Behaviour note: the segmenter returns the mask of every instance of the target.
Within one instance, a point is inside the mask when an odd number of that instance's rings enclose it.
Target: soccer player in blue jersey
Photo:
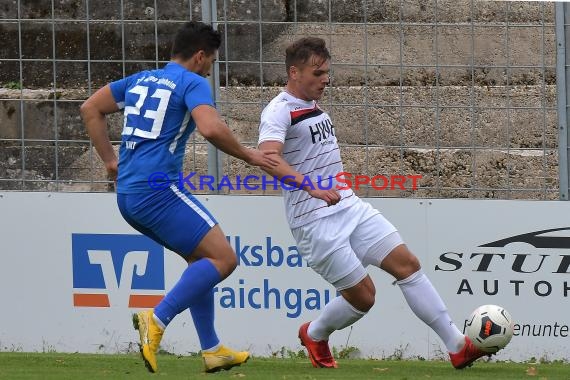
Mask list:
[[[175,316],[189,308],[200,342],[206,372],[214,372],[242,364],[248,360],[249,352],[233,350],[221,344],[214,327],[214,286],[231,274],[237,266],[237,257],[215,219],[201,203],[186,189],[178,184],[186,143],[191,132],[196,128],[209,141],[224,152],[256,166],[271,167],[277,163],[274,152],[264,152],[242,146],[232,134],[215,109],[209,84],[205,78],[209,74],[221,42],[220,34],[210,26],[199,22],[188,22],[183,25],[174,38],[170,62],[162,69],[143,71],[111,83],[100,89],[84,102],[81,108],[81,114],[89,135],[111,178],[117,180],[117,200],[120,211],[125,220],[137,230],[182,256],[189,264],[176,285],[153,310],[141,311],[133,316],[134,327],[139,330],[141,351],[146,366],[151,373],[158,371],[156,354],[165,329]],[[118,161],[111,144],[107,130],[106,115],[124,108],[124,123]],[[167,173],[160,184],[152,177],[153,187],[149,186],[152,174],[158,172]]]

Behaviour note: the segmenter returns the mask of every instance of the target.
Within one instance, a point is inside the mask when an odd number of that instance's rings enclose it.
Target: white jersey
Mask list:
[[[275,141],[283,143],[283,157],[294,170],[311,180],[314,187],[329,188],[346,187],[346,183],[339,183],[336,178],[338,174],[343,172],[343,167],[333,125],[328,114],[321,110],[315,101],[307,101],[299,99],[286,92],[281,92],[263,109],[259,130],[259,139],[258,144],[268,141]],[[351,205],[357,201],[357,197],[350,188],[339,190],[341,201],[336,205],[328,207],[325,201],[312,197],[304,190],[283,190],[286,214],[291,229],[296,228],[318,219],[335,213]]]

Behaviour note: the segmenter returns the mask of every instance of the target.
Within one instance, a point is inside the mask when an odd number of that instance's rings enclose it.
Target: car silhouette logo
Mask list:
[[[560,231],[570,231],[570,227],[560,227],[562,228],[557,228],[537,231],[514,236],[481,245],[478,247],[504,247],[512,243],[526,243],[531,245],[536,248],[561,248],[570,249],[570,236],[540,236],[542,235]]]

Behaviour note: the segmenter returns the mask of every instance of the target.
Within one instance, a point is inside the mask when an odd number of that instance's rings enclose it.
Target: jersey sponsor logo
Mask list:
[[[335,136],[334,127],[331,121],[327,118],[321,122],[317,123],[314,125],[310,125],[309,128],[311,135],[312,143],[315,144],[327,139],[332,136]]]
[[[311,135],[312,143],[315,144],[327,140],[330,136],[335,136],[334,127],[329,117],[326,117],[321,121],[308,126]],[[309,108],[296,110],[290,112],[291,126],[293,126],[305,120],[319,116],[324,113],[316,104],[313,108]]]
[[[75,307],[101,307],[122,306],[126,304],[131,308],[147,308],[154,307],[164,296],[165,285],[164,264],[164,248],[146,236],[125,234],[72,234],[73,301]]]

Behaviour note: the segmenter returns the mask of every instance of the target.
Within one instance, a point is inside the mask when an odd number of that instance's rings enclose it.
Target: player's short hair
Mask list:
[[[286,49],[286,56],[285,61],[287,74],[289,74],[290,68],[292,66],[298,66],[306,63],[314,55],[320,58],[324,61],[331,58],[330,54],[323,39],[315,37],[305,37],[292,42]]]
[[[213,29],[211,25],[205,24],[201,22],[192,21],[184,24],[175,35],[171,51],[171,58],[179,57],[183,59],[189,59],[196,53],[202,49],[208,56],[218,50],[221,44],[221,36],[219,32]]]

